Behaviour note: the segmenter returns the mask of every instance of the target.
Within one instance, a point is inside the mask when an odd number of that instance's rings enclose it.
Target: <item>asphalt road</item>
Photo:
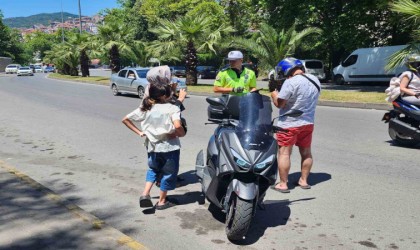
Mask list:
[[[170,195],[178,200],[179,205],[165,211],[141,210],[138,205],[138,198],[144,184],[146,165],[146,152],[141,140],[121,124],[121,118],[139,105],[139,99],[134,96],[112,96],[110,89],[105,86],[58,81],[44,78],[44,73],[31,77],[0,76],[0,158],[75,204],[151,249],[237,249],[238,245],[229,242],[224,235],[223,214],[208,210],[208,201],[201,205],[202,197],[194,173],[195,155],[207,145],[207,141],[216,126],[204,124],[207,118],[205,96],[191,96],[185,100],[186,109],[184,113],[189,125],[188,135],[182,139],[180,174],[187,180]],[[419,148],[405,148],[392,145],[387,134],[387,127],[380,120],[385,111],[326,107],[319,106],[316,115],[316,128],[313,140],[314,167],[309,181],[313,186],[312,190],[293,189],[290,194],[282,194],[269,190],[265,199],[266,210],[257,212],[242,248],[247,249],[363,249],[375,247],[379,249],[418,249],[420,224],[418,191],[420,187],[420,159]],[[290,182],[299,178],[299,158],[296,149],[292,159]],[[154,189],[152,195],[157,198],[158,190]]]

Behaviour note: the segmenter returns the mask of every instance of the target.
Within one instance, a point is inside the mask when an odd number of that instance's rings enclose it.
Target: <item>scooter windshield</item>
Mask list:
[[[244,96],[242,96],[239,104],[240,108],[239,117],[239,123],[235,130],[235,132],[239,139],[244,149],[251,150],[263,150],[270,146],[273,140],[272,133],[271,117],[272,109],[270,97],[262,95],[257,92],[251,92]]]

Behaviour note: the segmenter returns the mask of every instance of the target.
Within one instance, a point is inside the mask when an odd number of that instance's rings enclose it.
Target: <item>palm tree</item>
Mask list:
[[[407,47],[391,55],[386,66],[386,70],[391,70],[399,66],[403,65],[407,56],[413,53],[417,53],[420,54],[420,48],[419,44],[420,38],[420,29],[416,29],[412,35],[413,41]],[[389,4],[392,11],[400,13],[404,15],[406,21],[412,21],[417,23],[420,19],[420,2],[416,1],[408,0],[400,0]]]
[[[224,34],[234,31],[230,25],[222,24],[215,29],[211,18],[203,15],[193,16],[187,15],[180,17],[175,21],[167,20],[160,20],[158,26],[149,30],[158,36],[158,40],[151,43],[148,47],[153,56],[162,58],[161,55],[165,55],[165,60],[184,60],[186,67],[186,81],[187,85],[197,85],[197,72],[196,67],[198,63],[197,55],[197,51],[211,51],[216,54],[214,47],[221,39]],[[185,51],[185,53],[181,59],[177,53],[181,51]]]
[[[278,32],[270,25],[263,23],[257,32],[250,39],[240,38],[236,38],[231,45],[233,45],[244,49],[250,52],[254,58],[258,58],[259,62],[260,68],[266,70],[271,70],[279,61],[288,56],[292,56],[301,43],[304,38],[312,34],[321,34],[322,30],[313,27],[307,28],[301,31],[296,31],[296,26],[295,24],[287,30],[283,29],[279,32]]]
[[[68,43],[69,43],[76,46],[79,51],[79,63],[82,75],[82,77],[86,77],[90,75],[89,72],[89,62],[90,64],[89,54],[94,54],[96,53],[95,44],[92,42],[94,41],[90,35],[86,33],[71,33],[71,34],[68,38]]]
[[[122,62],[124,63],[141,62],[145,61],[144,58],[137,58],[144,55],[144,47],[140,41],[134,41],[134,31],[132,27],[126,24],[121,21],[113,21],[99,27],[99,34],[97,42],[99,43],[104,50],[103,53],[108,55],[108,60],[109,58],[111,68],[114,73],[119,71]]]
[[[78,75],[77,65],[78,67],[79,61],[80,52],[77,47],[77,46],[67,42],[63,43],[60,43],[53,46],[51,50],[45,52],[46,55],[43,61],[54,64],[60,73],[67,75],[76,76]]]

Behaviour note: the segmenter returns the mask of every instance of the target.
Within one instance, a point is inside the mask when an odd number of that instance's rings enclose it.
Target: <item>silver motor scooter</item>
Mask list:
[[[222,95],[221,97],[209,97],[205,100],[209,103],[208,112],[208,120],[218,125],[214,133],[210,138],[206,153],[202,149],[198,154],[196,160],[196,173],[202,186],[202,191],[207,199],[226,214],[225,228],[228,239],[234,241],[243,239],[246,235],[257,206],[262,206],[263,199],[268,188],[275,183],[277,176],[277,154],[278,148],[277,143],[273,136],[273,132],[282,129],[274,127],[271,119],[272,107],[270,98],[256,91],[243,96]],[[302,111],[293,111],[283,116],[300,116]]]

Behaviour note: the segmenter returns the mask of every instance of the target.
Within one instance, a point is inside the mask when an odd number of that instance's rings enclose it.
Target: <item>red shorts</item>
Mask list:
[[[276,137],[278,145],[281,146],[291,146],[295,145],[299,147],[302,147],[307,148],[311,146],[313,129],[314,129],[314,125],[313,124],[309,124],[299,127],[297,127],[287,128],[287,131],[281,132],[276,133]]]

